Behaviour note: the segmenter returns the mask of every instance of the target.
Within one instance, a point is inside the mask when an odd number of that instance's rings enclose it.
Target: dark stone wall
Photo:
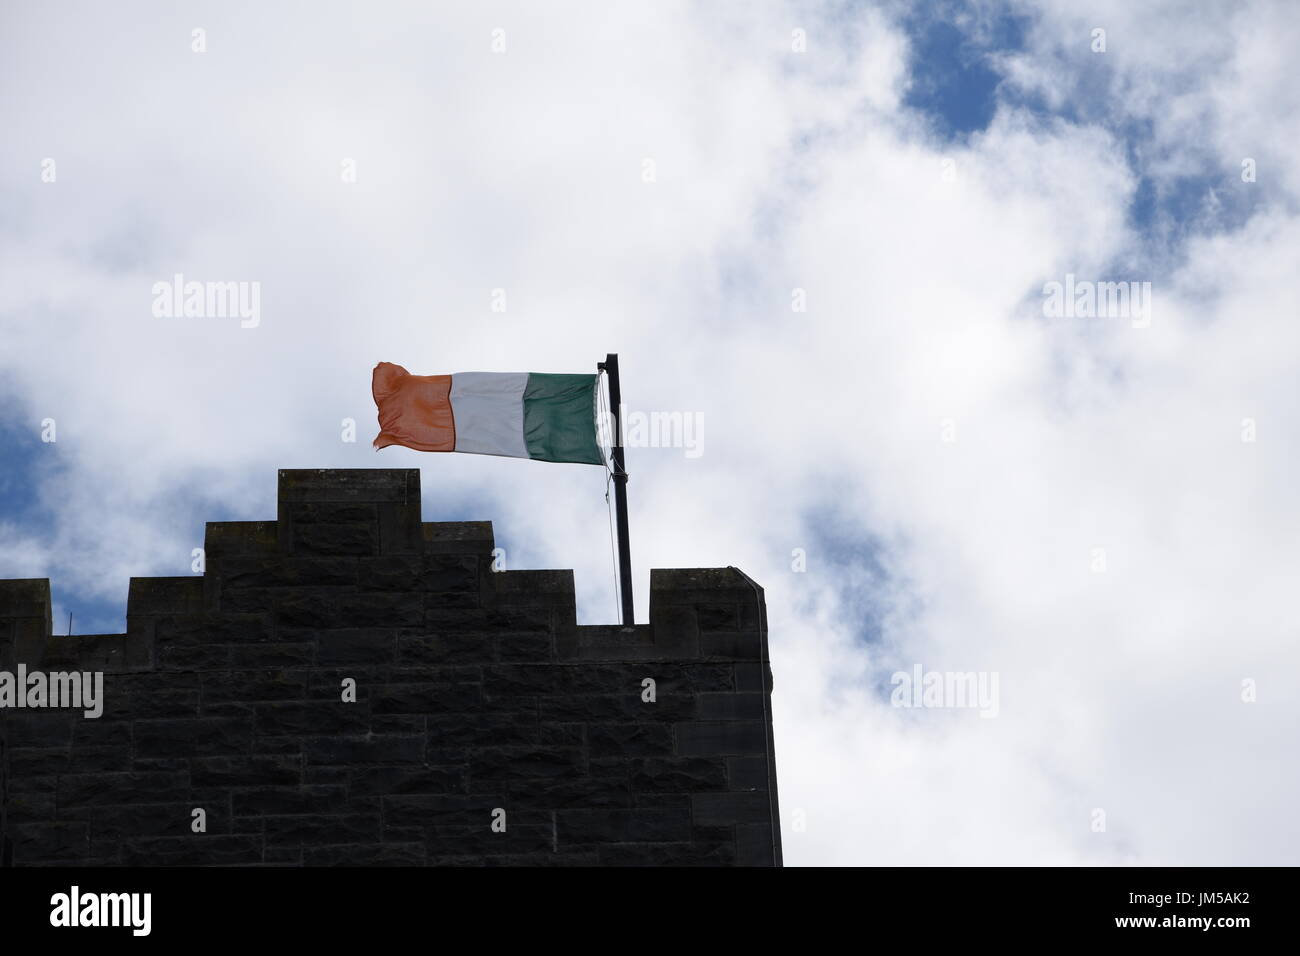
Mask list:
[[[96,720],[70,710],[0,709],[0,833],[5,864],[178,865],[550,865],[781,865],[763,592],[736,568],[651,571],[650,623],[630,628],[576,625],[572,571],[492,571],[493,531],[488,522],[421,523],[418,470],[280,471],[278,521],[208,523],[204,575],[130,580],[127,634],[52,637],[48,580],[0,580],[0,671],[104,671],[104,714]],[[206,811],[206,833],[191,832],[194,809]],[[356,702],[342,701],[344,679],[356,681]],[[491,829],[496,809],[505,810],[505,832]],[[655,681],[655,702],[643,701],[645,679]]]

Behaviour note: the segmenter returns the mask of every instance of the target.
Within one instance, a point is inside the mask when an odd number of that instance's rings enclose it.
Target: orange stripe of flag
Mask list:
[[[450,400],[452,375],[412,376],[404,367],[383,361],[373,369],[372,392],[378,411],[380,431],[373,444],[376,449],[396,445],[429,452],[452,452],[455,448],[455,429],[453,409]]]

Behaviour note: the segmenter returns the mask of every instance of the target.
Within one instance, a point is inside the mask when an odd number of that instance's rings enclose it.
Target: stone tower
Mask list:
[[[208,523],[202,576],[131,579],[125,634],[52,636],[49,580],[0,580],[0,672],[28,703],[34,674],[68,690],[72,674],[103,674],[102,715],[88,718],[81,709],[4,706],[0,711],[0,831],[4,864],[173,865],[781,865],[763,592],[736,568],[653,570],[648,625],[577,626],[572,571],[493,571],[493,529],[488,522],[421,523],[419,470],[281,470],[277,521]]]

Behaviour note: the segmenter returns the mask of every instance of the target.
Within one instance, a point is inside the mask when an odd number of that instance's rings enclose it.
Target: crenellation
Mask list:
[[[69,709],[0,709],[0,825],[5,861],[15,864],[164,865],[780,865],[762,591],[736,568],[653,570],[650,577],[649,624],[577,626],[574,576],[571,570],[501,570],[490,521],[423,522],[417,470],[281,470],[277,520],[207,523],[202,574],[130,580],[125,634],[51,636],[48,580],[0,581],[0,667],[103,673],[104,709],[97,719]],[[193,810],[203,809],[206,830],[192,830]]]

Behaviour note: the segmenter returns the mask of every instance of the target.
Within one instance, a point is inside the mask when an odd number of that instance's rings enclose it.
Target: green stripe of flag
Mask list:
[[[597,375],[530,373],[523,397],[524,434],[528,455],[531,459],[556,462],[603,464],[604,459],[597,441],[595,415]]]

